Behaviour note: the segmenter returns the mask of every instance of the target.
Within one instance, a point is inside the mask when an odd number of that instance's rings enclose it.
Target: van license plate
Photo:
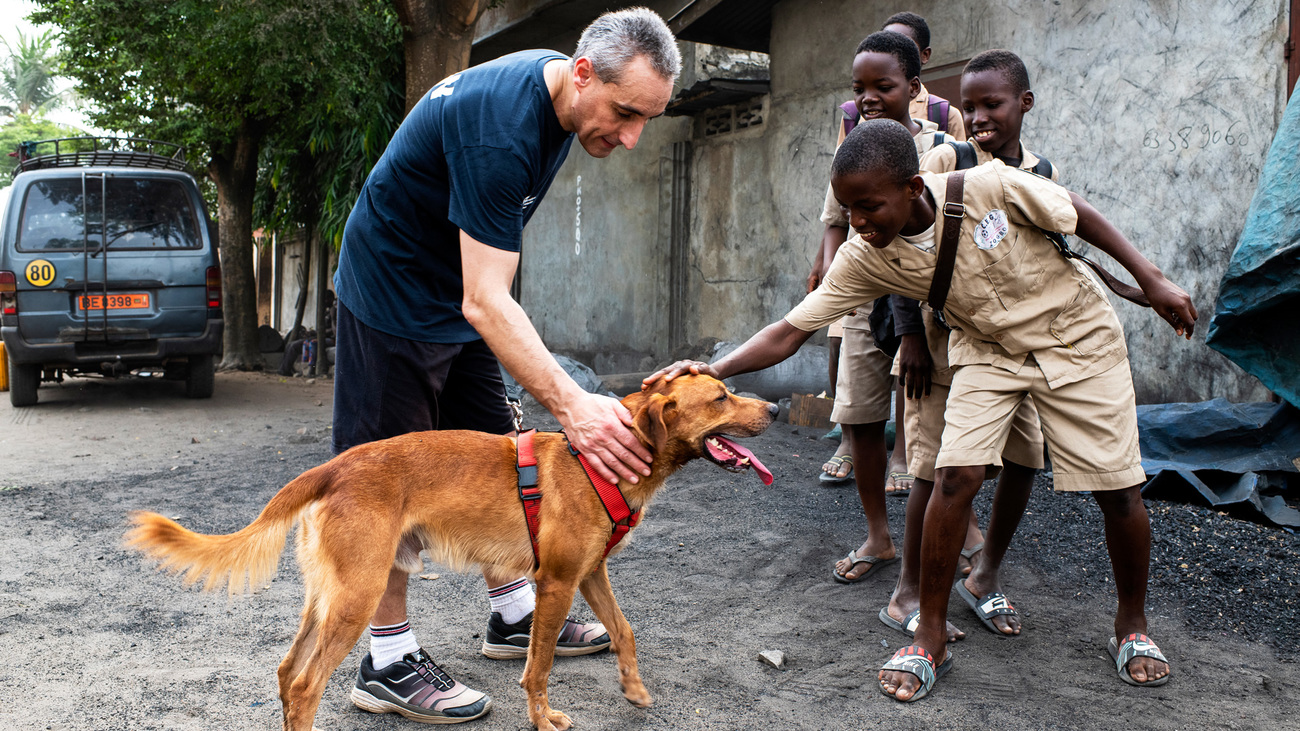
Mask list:
[[[83,295],[78,297],[78,307],[82,310],[101,310],[106,308],[110,310],[125,309],[140,309],[149,307],[149,293],[129,293],[127,294],[94,295]]]

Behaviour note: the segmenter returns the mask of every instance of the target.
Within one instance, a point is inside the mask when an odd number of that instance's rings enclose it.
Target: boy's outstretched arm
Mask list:
[[[656,372],[643,380],[643,391],[661,379],[669,381],[679,376],[689,374],[703,374],[722,379],[738,374],[760,370],[784,361],[796,352],[814,333],[797,329],[783,318],[764,328],[726,357],[712,365],[703,362],[687,360],[679,361]]]
[[[1137,284],[1147,296],[1153,310],[1172,325],[1177,333],[1191,339],[1198,315],[1189,295],[1180,287],[1169,281],[1157,267],[1143,256],[1114,225],[1086,201],[1071,191],[1070,196],[1078,217],[1075,233],[1082,239],[1112,257],[1134,276]]]

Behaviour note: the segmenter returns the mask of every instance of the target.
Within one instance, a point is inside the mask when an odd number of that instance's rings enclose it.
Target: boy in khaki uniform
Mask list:
[[[889,417],[894,380],[890,372],[892,357],[877,349],[868,321],[872,307],[869,301],[838,323],[843,331],[832,421],[843,426],[843,446],[826,466],[833,466],[835,458],[857,464],[853,473],[868,523],[868,539],[835,564],[831,576],[837,582],[852,583],[866,579],[878,567],[897,561],[884,502],[885,445],[884,426]],[[915,44],[899,33],[877,32],[864,39],[855,50],[852,77],[855,102],[862,116],[895,119],[912,133],[917,154],[928,152],[943,136],[933,122],[907,118],[907,103],[919,88],[920,56]],[[828,185],[821,221],[826,225],[820,257],[828,270],[840,245],[847,238],[848,222]]]
[[[930,29],[924,18],[912,12],[899,12],[886,19],[880,30],[896,32],[908,37],[917,45],[922,66],[928,64],[932,51],[930,44]],[[930,115],[931,101],[946,103],[948,101],[929,93],[925,86],[921,83],[918,95],[912,99],[909,110],[911,117],[917,119],[928,119],[937,123],[940,121]],[[963,118],[956,106],[949,104],[946,129],[942,130],[949,136],[958,141],[967,140],[968,133],[965,127]]]
[[[904,350],[894,362],[895,374],[901,376],[909,398],[905,427],[910,471],[917,479],[909,500],[903,565],[889,605],[880,611],[881,622],[911,635],[919,621],[919,582],[922,523],[932,489],[953,370],[948,362],[949,329],[938,322],[927,304],[921,304],[931,366],[929,372],[904,362]],[[1001,589],[1000,565],[1029,499],[1036,471],[1043,467],[1043,440],[1038,415],[1032,398],[1026,398],[1015,412],[1003,455],[1003,467],[994,500],[987,543],[978,537],[978,562],[971,555],[972,571],[958,582],[957,590],[984,626],[1000,635],[1016,635],[1021,631],[1020,616]],[[1020,58],[1010,51],[995,49],[975,55],[962,72],[962,108],[973,140],[957,145],[970,151],[976,165],[994,163],[1035,171],[1041,160],[1023,147],[1020,138],[1023,115],[1033,109],[1034,101],[1027,70]],[[958,168],[957,146],[939,145],[921,157],[920,170],[935,173],[950,172]],[[971,545],[971,534],[980,535],[972,512],[966,544]],[[1052,181],[1058,180],[1059,169],[1047,163]]]
[[[954,329],[948,355],[955,370],[937,466],[937,484],[926,513],[921,550],[921,614],[914,645],[898,651],[879,673],[881,691],[903,702],[924,697],[952,664],[944,636],[947,606],[970,505],[983,480],[986,464],[998,464],[1014,412],[1029,394],[1036,402],[1053,463],[1057,490],[1091,491],[1102,512],[1119,601],[1110,648],[1122,680],[1137,685],[1162,685],[1169,677],[1168,662],[1146,635],[1145,599],[1150,549],[1150,524],[1137,487],[1142,481],[1134,396],[1122,326],[1098,284],[1055,250],[1043,230],[1076,235],[1111,256],[1133,275],[1156,312],[1190,340],[1197,315],[1188,295],[1145,259],[1112,224],[1080,197],[1036,175],[1001,165],[984,165],[960,173],[920,174],[910,133],[891,120],[871,120],[855,128],[835,156],[831,181],[857,235],[843,246],[821,286],[781,320],[765,328],[716,365],[682,361],[646,379],[647,383],[689,372],[725,377],[768,367],[792,355],[811,333],[850,310],[887,292],[928,300],[944,227],[960,225],[955,265],[943,313]],[[962,205],[946,206],[948,178],[965,175]]]

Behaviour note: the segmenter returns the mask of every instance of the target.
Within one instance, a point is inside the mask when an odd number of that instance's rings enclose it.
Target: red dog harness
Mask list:
[[[522,504],[535,558],[535,568],[540,565],[537,540],[541,493],[537,485],[537,461],[532,447],[536,429],[519,432],[517,442],[517,466],[519,485],[519,496]],[[605,558],[628,532],[639,523],[640,510],[633,512],[617,485],[606,480],[594,471],[586,459],[570,443],[569,450],[579,461],[614,525],[611,537],[607,543],[604,554]]]

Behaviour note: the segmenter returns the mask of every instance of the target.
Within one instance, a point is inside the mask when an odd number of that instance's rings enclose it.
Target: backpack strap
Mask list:
[[[977,158],[973,142],[969,141],[957,141],[953,140],[946,143],[956,151],[956,170],[964,170],[972,168],[977,165]]]
[[[934,133],[933,146],[937,146],[946,143],[947,139],[947,135],[943,131],[938,131]]]
[[[931,94],[928,99],[927,106],[927,118],[938,125],[941,130],[947,131],[951,105],[947,100],[935,96]]]
[[[1043,230],[1044,234],[1065,258],[1078,260],[1090,268],[1113,293],[1135,304],[1145,307],[1151,307],[1150,303],[1144,292],[1139,288],[1121,281],[1099,265],[1086,257],[1070,249],[1062,233]]]
[[[846,136],[856,126],[859,116],[859,112],[855,101],[851,100],[840,105],[839,108],[843,115],[842,125]]]
[[[962,220],[965,216],[965,207],[963,201],[964,171],[959,170],[948,174],[946,194],[942,214],[943,218],[942,235],[931,285],[928,296],[928,303],[936,313],[942,312],[950,289]]]
[[[1048,159],[1036,153],[1031,153],[1038,157],[1038,162],[1030,171],[1040,176],[1051,180],[1054,171],[1052,164]]]

